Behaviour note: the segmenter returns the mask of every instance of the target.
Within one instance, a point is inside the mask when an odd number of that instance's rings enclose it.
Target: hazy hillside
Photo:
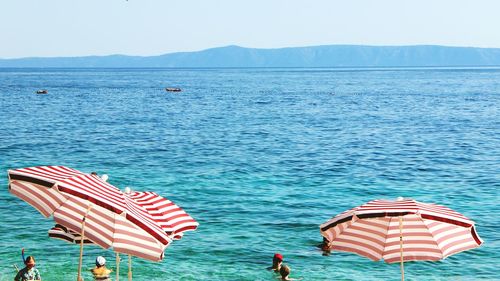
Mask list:
[[[174,53],[157,56],[144,57],[119,55],[103,56],[73,57],[38,58],[0,59],[0,67],[374,67],[397,66],[500,66],[500,49],[459,47],[427,46],[392,46],[388,47],[374,46],[339,45],[323,46],[271,49],[256,49],[231,46],[216,48],[195,52]]]

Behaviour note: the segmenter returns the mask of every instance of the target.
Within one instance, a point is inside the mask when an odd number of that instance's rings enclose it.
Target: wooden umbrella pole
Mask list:
[[[128,269],[129,267],[128,276],[128,280],[131,281],[132,281],[132,260],[131,255],[128,255]]]
[[[120,260],[119,253],[116,253],[116,281],[119,281],[119,274],[120,264]]]
[[[83,281],[83,279],[81,277],[82,260],[83,256],[83,246],[85,238],[84,236],[85,232],[85,224],[86,218],[88,215],[92,207],[93,206],[89,205],[86,212],[85,216],[82,219],[81,242],[80,240],[80,253],[78,269],[77,281]]]
[[[404,266],[403,249],[403,231],[402,233],[403,227],[403,217],[401,216],[399,216],[399,222],[400,240],[400,258],[401,276],[401,280],[404,281]]]

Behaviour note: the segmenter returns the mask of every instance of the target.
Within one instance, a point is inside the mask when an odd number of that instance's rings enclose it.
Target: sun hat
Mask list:
[[[101,266],[105,265],[106,261],[106,259],[104,257],[100,256],[99,255],[96,259],[96,266]]]
[[[278,261],[283,261],[283,256],[279,253],[275,253],[274,258],[275,259],[280,260]]]

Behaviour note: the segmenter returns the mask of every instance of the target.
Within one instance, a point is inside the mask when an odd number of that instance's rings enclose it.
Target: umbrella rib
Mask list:
[[[436,247],[440,250],[441,254],[440,260],[444,258],[444,253],[443,251],[437,242],[433,233],[430,229],[425,223],[423,219],[419,214],[418,218],[419,217],[422,223],[426,228],[431,236],[432,236],[432,240],[436,245]]]
[[[353,222],[353,220],[356,216],[356,218],[358,217],[354,214],[353,214],[350,221],[346,221],[349,222],[350,222],[348,226],[345,227],[340,231],[339,232],[336,238],[337,238],[341,235],[349,228],[354,224],[357,220]],[[328,243],[333,243],[333,241],[332,241]]]

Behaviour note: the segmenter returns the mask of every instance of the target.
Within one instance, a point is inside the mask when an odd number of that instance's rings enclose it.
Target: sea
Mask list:
[[[317,246],[322,240],[318,226],[341,212],[375,199],[395,199],[399,196],[447,206],[475,221],[477,232],[485,243],[478,248],[457,254],[437,262],[405,262],[405,280],[499,280],[500,250],[499,230],[500,176],[500,68],[264,68],[176,69],[0,69],[0,280],[14,280],[15,265],[22,267],[21,248],[35,257],[43,280],[56,281],[76,280],[79,246],[47,237],[47,232],[54,224],[53,218],[45,218],[28,204],[8,192],[7,169],[46,165],[63,165],[89,173],[93,171],[109,175],[109,182],[121,189],[127,187],[139,191],[154,191],[178,204],[200,223],[199,228],[167,247],[163,262],[153,262],[132,258],[133,280],[277,280],[276,275],[268,270],[274,253],[280,252],[292,270],[291,277],[306,280],[400,280],[400,265],[371,261],[355,254],[336,252],[324,257]],[[94,246],[84,246],[83,278],[92,281],[89,269],[93,267],[96,256],[103,255],[116,273],[115,252]],[[128,256],[121,256],[119,280],[127,280]],[[183,92],[166,92],[165,87],[179,87]],[[34,94],[39,89],[48,89],[48,95]]]

